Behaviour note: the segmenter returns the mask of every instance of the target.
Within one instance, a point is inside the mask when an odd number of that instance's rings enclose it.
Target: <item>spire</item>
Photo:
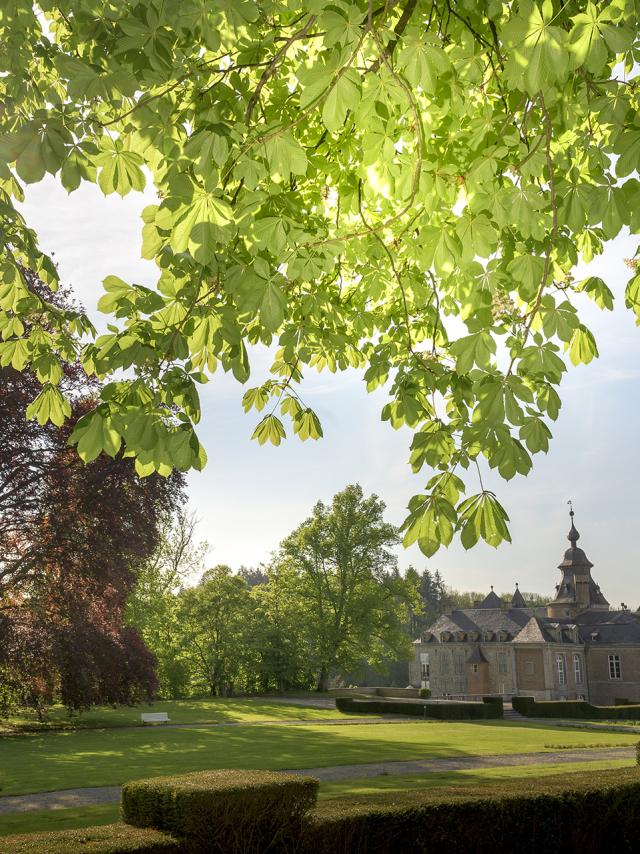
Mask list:
[[[607,601],[591,576],[591,570],[593,566],[582,549],[577,545],[580,535],[574,524],[574,513],[572,501],[568,501],[570,508],[570,528],[568,536],[570,547],[565,552],[564,557],[559,566],[562,574],[561,583],[556,586],[556,594],[552,602],[548,603],[547,609],[549,617],[561,617],[572,616],[587,609],[608,610],[609,606]]]
[[[526,603],[519,589],[518,581],[516,584],[516,589],[511,601],[511,606],[514,608],[527,608]]]
[[[575,527],[573,520],[575,514],[572,506],[572,502],[570,499],[568,502],[571,508],[569,513],[571,521],[571,527],[567,539],[571,542],[572,548],[576,548],[577,541],[580,537],[579,533]]]

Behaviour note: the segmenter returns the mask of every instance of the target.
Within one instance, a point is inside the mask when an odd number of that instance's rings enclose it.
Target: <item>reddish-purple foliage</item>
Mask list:
[[[91,394],[95,388],[76,363],[65,367],[64,384],[74,397],[73,418],[62,428],[25,421],[25,408],[39,391],[39,383],[33,375],[0,368],[0,612],[0,677],[23,701],[39,709],[55,696],[71,708],[80,709],[96,703],[128,703],[151,695],[155,689],[155,660],[134,629],[123,624],[124,605],[135,581],[136,567],[156,550],[160,521],[183,500],[183,476],[137,478],[130,458],[101,456],[86,466],[66,443],[75,421],[94,405]],[[61,308],[68,306],[68,295],[53,296]],[[29,280],[35,291],[44,287],[32,275]]]

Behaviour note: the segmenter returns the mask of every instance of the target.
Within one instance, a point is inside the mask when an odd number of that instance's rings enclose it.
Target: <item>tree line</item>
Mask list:
[[[188,548],[184,565],[178,569],[172,557],[176,545],[193,536],[193,522],[181,514],[166,535],[159,559],[150,560],[142,569],[129,604],[128,617],[157,656],[160,690],[169,697],[199,692],[225,696],[236,692],[286,691],[296,688],[327,690],[331,677],[358,669],[363,663],[383,667],[385,662],[410,657],[410,635],[407,630],[408,613],[420,610],[417,587],[399,573],[392,548],[399,541],[396,528],[384,520],[384,503],[375,495],[367,497],[356,483],[336,495],[329,506],[318,501],[309,518],[284,539],[270,563],[260,570],[241,569],[236,574],[225,564],[206,570],[196,585],[185,586],[185,570],[192,568],[198,549]]]
[[[237,693],[285,692],[294,689],[327,690],[331,681],[406,685],[413,641],[442,614],[455,608],[470,608],[486,594],[459,591],[447,586],[440,573],[426,568],[420,573],[412,565],[401,575],[391,547],[399,541],[396,529],[384,520],[384,503],[375,495],[366,497],[357,483],[335,495],[330,506],[318,501],[310,517],[286,538],[269,563],[257,569],[242,567],[236,572],[222,563],[204,572],[196,583],[189,583],[206,557],[207,543],[196,545],[194,517],[180,511],[164,532],[159,550],[141,569],[128,606],[127,617],[157,657],[160,694],[174,698],[192,695],[228,696]],[[525,593],[530,605],[544,604],[545,597]],[[506,605],[512,594],[502,594]]]

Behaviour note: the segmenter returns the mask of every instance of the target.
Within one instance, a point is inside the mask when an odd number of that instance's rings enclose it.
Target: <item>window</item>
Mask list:
[[[573,658],[574,662],[574,675],[576,684],[583,684],[583,677],[582,662],[580,654],[574,654]]]
[[[498,653],[497,659],[498,665],[498,672],[501,674],[507,674],[507,659],[505,653]]]
[[[559,685],[566,685],[567,679],[566,679],[565,656],[562,654],[557,654],[557,663],[558,679]]]
[[[526,660],[525,663],[525,673],[528,675],[533,675],[535,672],[535,662],[532,660]]]
[[[421,665],[421,677],[423,681],[425,681],[429,679],[429,663],[424,661]]]
[[[454,670],[455,674],[460,675],[464,675],[464,660],[463,656],[457,655],[454,658]]]
[[[472,672],[475,674],[479,673],[478,672],[478,664],[472,664]]]
[[[443,655],[441,659],[440,670],[442,674],[449,674],[449,658],[447,655]]]
[[[608,655],[609,675],[609,679],[622,679],[621,668],[620,655]]]

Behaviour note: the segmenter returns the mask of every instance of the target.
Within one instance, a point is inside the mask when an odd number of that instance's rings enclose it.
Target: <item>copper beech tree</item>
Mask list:
[[[41,708],[55,697],[76,710],[100,702],[129,702],[151,694],[155,688],[155,660],[134,628],[124,625],[123,614],[126,597],[135,582],[136,568],[157,546],[160,523],[183,500],[181,475],[139,479],[129,459],[104,455],[87,465],[67,443],[75,422],[94,409],[96,388],[77,364],[61,363],[60,384],[71,402],[71,414],[64,426],[25,420],[25,411],[39,384],[35,375],[8,367],[0,369],[0,638],[0,676],[5,704],[12,699]],[[49,294],[30,272],[22,271],[33,290],[63,310],[71,307],[67,294]]]

